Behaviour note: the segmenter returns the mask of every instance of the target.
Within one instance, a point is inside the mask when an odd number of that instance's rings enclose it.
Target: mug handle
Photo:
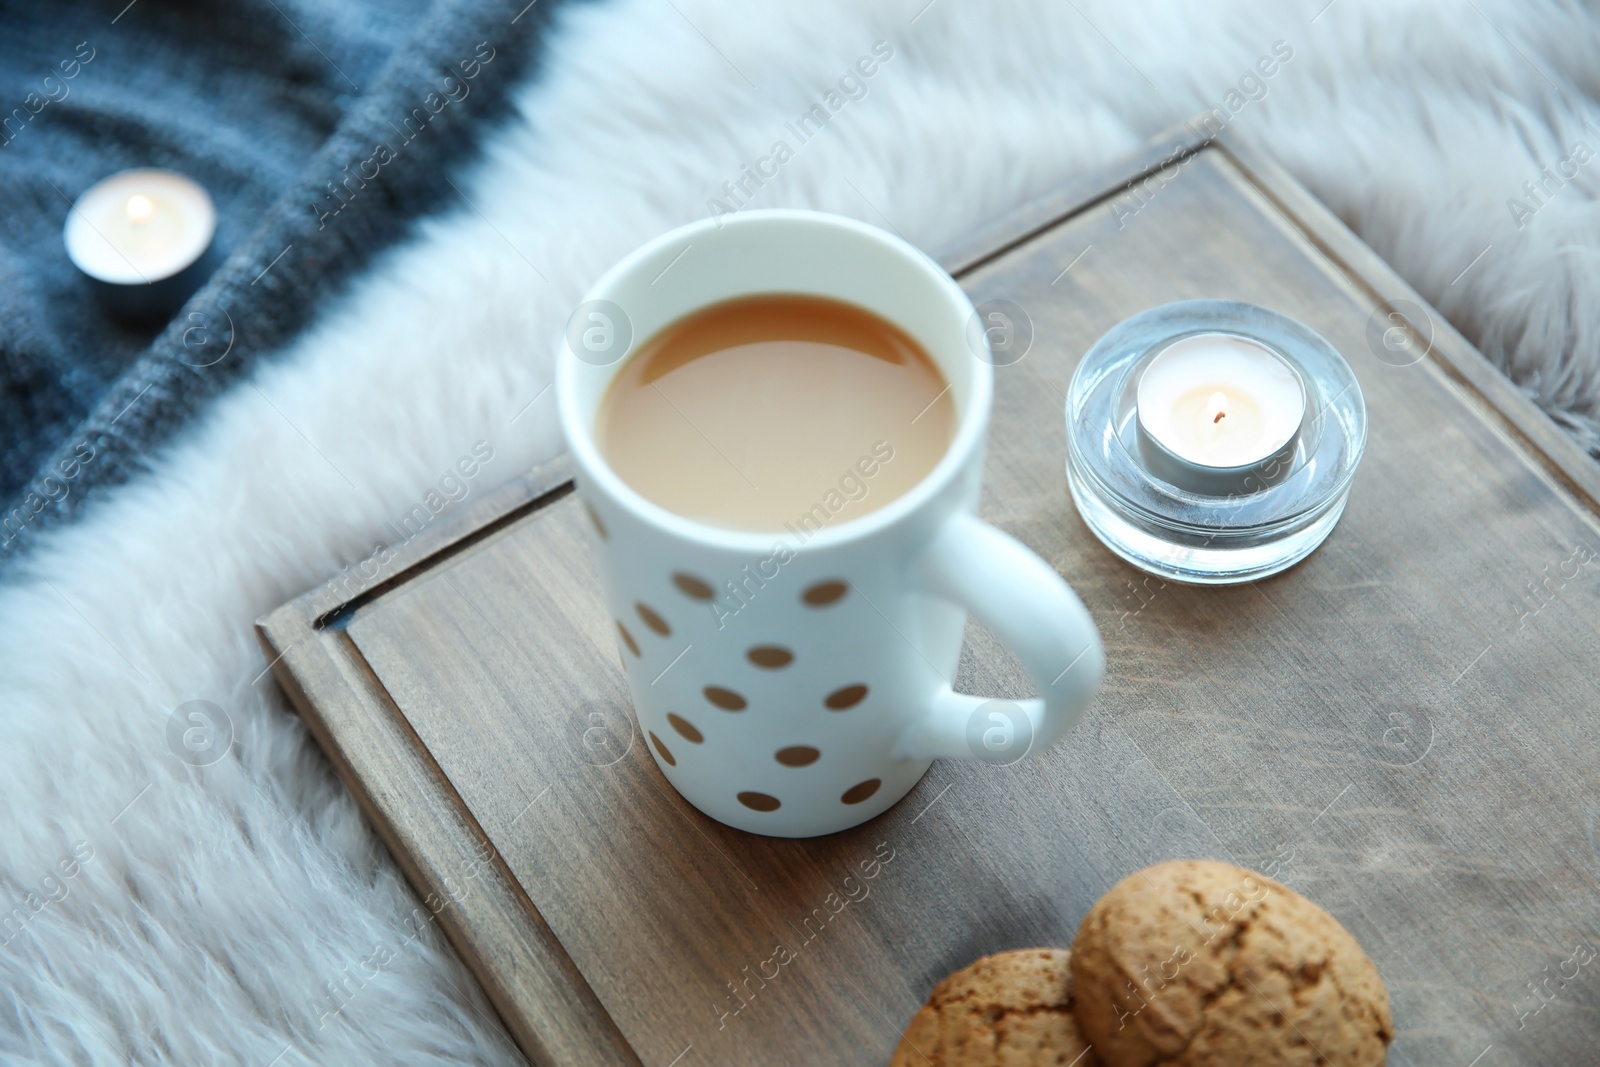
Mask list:
[[[1104,673],[1104,653],[1098,630],[1080,599],[1054,569],[1016,539],[969,514],[953,515],[912,565],[912,582],[923,590],[963,606],[1011,648],[1029,671],[1042,698],[1008,701],[957,693],[946,684],[923,715],[902,730],[892,751],[896,757],[910,759],[958,758],[1010,763],[1031,751],[1042,751],[1074,726],[1087,708]],[[1011,709],[1020,709],[1026,720],[1026,738],[1022,724]],[[999,705],[980,715],[979,710],[992,702]]]

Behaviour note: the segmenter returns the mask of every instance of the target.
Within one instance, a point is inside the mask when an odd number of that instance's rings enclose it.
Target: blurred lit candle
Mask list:
[[[171,171],[138,168],[110,176],[84,192],[69,211],[63,234],[68,257],[90,279],[109,307],[121,314],[147,319],[169,316],[204,282],[212,267],[211,249],[216,226],[215,208],[206,191],[191,179]]]
[[[1146,366],[1139,379],[1136,399],[1140,453],[1150,471],[1173,485],[1198,493],[1220,496],[1256,492],[1282,480],[1290,471],[1289,457],[1307,415],[1306,389],[1300,376],[1281,355],[1254,341],[1230,334],[1208,333],[1186,337],[1167,346]]]

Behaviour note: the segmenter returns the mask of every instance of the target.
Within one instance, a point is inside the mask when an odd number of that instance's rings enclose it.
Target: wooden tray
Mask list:
[[[1600,963],[1572,963],[1600,945],[1600,753],[1594,723],[1600,615],[1598,468],[1325,209],[1268,160],[1234,141],[1186,144],[1175,135],[984,230],[941,258],[976,300],[1009,298],[1030,314],[1036,338],[1025,360],[999,370],[983,515],[1051,560],[1081,594],[1105,634],[1109,668],[1098,708],[1054,751],[1009,767],[941,762],[902,804],[864,827],[823,839],[790,842],[746,835],[702,818],[659,777],[635,728],[565,464],[535,471],[406,545],[386,580],[354,597],[315,590],[258,624],[278,678],[531,1061],[555,1064],[882,1064],[934,983],[980,954],[1032,944],[1069,945],[1085,909],[1118,878],[1162,857],[1216,855],[1271,872],[1327,907],[1366,946],[1389,985],[1399,1031],[1392,1062],[1414,1064],[1592,1063],[1600,1040]],[[1269,582],[1196,589],[1144,577],[1103,549],[1075,514],[1064,484],[1063,395],[1076,360],[1112,324],[1153,304],[1201,296],[1255,301],[1304,320],[1347,354],[1370,404],[1370,442],[1343,523],[1309,560]],[[1028,693],[1022,671],[983,629],[970,627],[958,688],[1017,697]],[[1393,305],[1429,355],[1408,367],[1368,339]],[[1199,152],[1168,181],[1149,177],[1181,146]]]

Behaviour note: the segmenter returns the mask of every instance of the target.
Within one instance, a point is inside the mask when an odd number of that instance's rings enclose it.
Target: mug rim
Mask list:
[[[577,409],[576,376],[584,365],[563,336],[558,350],[555,383],[560,425],[580,474],[641,519],[682,539],[735,552],[764,552],[791,530],[745,530],[719,526],[683,516],[647,499],[624,481],[601,455],[589,420]],[[903,261],[908,268],[922,272],[970,324],[977,310],[953,277],[921,250],[888,231],[848,217],[804,209],[774,208],[741,211],[737,215],[703,219],[671,229],[641,244],[610,267],[586,292],[581,302],[605,300],[664,247],[736,227],[824,226],[875,242]],[[835,546],[859,541],[907,519],[949,488],[974,452],[981,447],[992,402],[993,368],[988,362],[971,353],[974,367],[955,432],[935,467],[905,493],[874,511],[813,533],[803,542],[806,549]],[[716,302],[686,307],[672,322]],[[950,389],[957,388],[948,371],[939,367]],[[915,328],[896,323],[923,344]],[[882,313],[867,304],[856,305],[882,318]],[[635,355],[631,352],[618,361],[619,366]]]

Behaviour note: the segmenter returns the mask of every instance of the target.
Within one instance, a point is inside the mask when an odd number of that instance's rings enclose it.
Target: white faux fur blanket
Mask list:
[[[1585,444],[1600,442],[1597,171],[1600,17],[1556,0],[1300,0],[1292,3],[1093,0],[716,2],[712,0],[608,0],[564,8],[544,75],[518,92],[516,115],[491,143],[486,163],[454,178],[472,202],[392,253],[291,350],[218,402],[137,481],[111,493],[25,560],[0,597],[0,808],[0,905],[12,910],[0,935],[0,1059],[8,1063],[512,1063],[517,1053],[436,929],[406,930],[416,899],[276,689],[251,631],[254,618],[373,551],[385,521],[419,499],[479,441],[492,449],[473,494],[560,449],[548,383],[560,328],[583,290],[613,259],[664,228],[738,204],[808,206],[860,217],[932,249],[1204,108],[1226,107],[1237,130],[1264,144]],[[193,699],[214,702],[231,722],[232,750],[207,767],[178,760],[168,734],[175,710]],[[788,123],[832,92],[840,103],[826,127],[778,164],[770,158]],[[1402,1024],[1394,1062],[1430,1062]],[[1260,55],[1293,52],[1270,80],[1251,74]],[[334,1001],[328,987],[360,972],[359,994]],[[873,76],[851,75],[858,56],[880,56]],[[747,165],[772,176],[739,187]]]

